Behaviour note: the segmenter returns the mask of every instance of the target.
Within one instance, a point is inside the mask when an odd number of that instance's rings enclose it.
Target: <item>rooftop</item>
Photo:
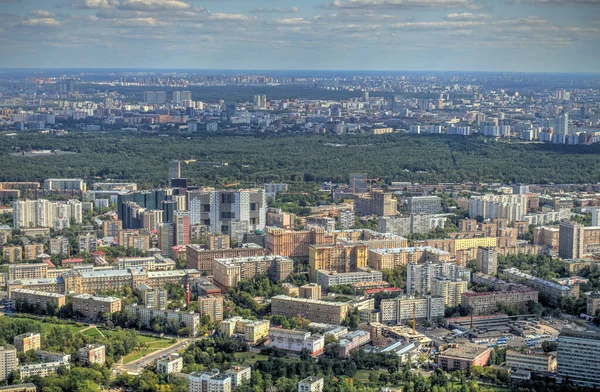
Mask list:
[[[283,295],[278,295],[273,297],[272,296],[272,300],[278,299],[279,300],[283,300],[295,302],[301,302],[317,304],[335,306],[342,306],[348,304],[345,302],[332,302],[319,300],[315,300],[302,298],[291,297]]]
[[[458,346],[460,347],[450,348],[445,351],[441,353],[442,356],[468,360],[474,360],[481,356],[487,351],[491,351],[491,349],[486,347],[464,346]]]
[[[423,247],[413,247],[397,248],[375,249],[369,249],[370,252],[382,255],[389,254],[402,253],[428,252],[443,255],[451,255],[447,252],[436,248],[425,246]]]

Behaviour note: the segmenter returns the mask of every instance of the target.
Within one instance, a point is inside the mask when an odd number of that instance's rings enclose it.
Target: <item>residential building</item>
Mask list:
[[[324,379],[321,377],[311,376],[302,380],[298,384],[298,392],[322,392],[324,387]]]
[[[87,188],[85,181],[82,179],[60,179],[57,178],[53,179],[46,179],[43,184],[43,190],[68,191],[74,190],[72,191],[86,192]]]
[[[156,371],[160,374],[164,374],[181,373],[183,366],[183,359],[180,355],[175,353],[176,354],[168,354],[163,356],[157,360],[156,365]]]
[[[271,313],[284,315],[288,317],[300,316],[308,319],[314,322],[340,325],[342,321],[348,315],[349,309],[348,303],[338,302],[327,302],[319,300],[313,300],[300,298],[296,298],[279,295],[272,298],[271,303]]]
[[[246,342],[253,344],[255,344],[268,337],[270,325],[269,320],[248,320],[241,317],[235,317],[222,321],[220,328],[221,333],[225,336],[230,337],[236,335],[243,335]]]
[[[59,369],[63,369],[70,370],[70,362],[60,361],[58,362],[49,362],[19,366],[17,369],[20,375],[20,378],[23,379],[36,376],[41,377],[46,377],[57,373]]]
[[[224,305],[224,297],[221,295],[209,295],[207,296],[202,296],[198,297],[198,310],[202,318],[205,314],[209,317],[212,322],[217,322],[223,321]]]
[[[264,185],[264,190],[266,197],[269,197],[275,199],[277,193],[283,193],[288,191],[288,184],[282,183],[267,183],[265,184]]]
[[[279,328],[270,328],[268,337],[269,335],[268,347],[275,347],[286,351],[299,352],[306,350],[312,355],[318,355],[324,351],[325,341],[324,336],[316,335],[312,335],[311,332],[305,331],[291,330]]]
[[[309,256],[309,245],[317,245],[332,244],[333,240],[330,236],[326,235],[324,229],[320,228],[313,228],[312,230],[296,231],[286,230],[277,228],[267,227],[265,236],[266,252],[270,255],[278,255],[293,258],[307,259]]]
[[[424,295],[432,293],[435,289],[435,278],[445,278],[455,280],[461,280],[470,281],[470,270],[466,268],[453,263],[428,263],[408,264],[407,269],[407,285],[406,290],[407,294],[417,294]]]
[[[120,220],[106,220],[102,222],[103,224],[103,237],[118,237],[119,233],[123,228],[122,221]]]
[[[530,351],[526,352],[522,352],[513,350],[508,350],[506,353],[506,366],[516,370],[524,370],[539,373],[548,373],[555,372],[557,367],[557,361],[556,356],[552,353],[538,353]]]
[[[98,364],[103,365],[105,362],[106,348],[104,345],[96,344],[88,344],[78,350],[78,355],[79,361],[83,364]]]
[[[14,263],[21,262],[23,259],[23,249],[19,246],[4,246],[2,249],[2,254],[3,260],[8,262],[10,263]]]
[[[272,227],[279,228],[287,230],[294,230],[296,216],[294,214],[283,212],[283,210],[279,208],[275,208],[269,207],[266,214],[266,225]]]
[[[364,244],[349,244],[342,243],[333,245],[309,245],[309,273],[311,281],[316,281],[316,275],[318,270],[323,269],[342,273],[347,272],[355,272],[358,268],[367,266],[368,246]]]
[[[600,307],[600,293],[596,292],[589,295],[586,300],[587,308],[586,314],[590,316],[595,316],[597,312]]]
[[[315,283],[310,283],[312,284],[307,284],[299,287],[299,297],[314,300],[320,300],[322,296],[322,290],[321,286]]]
[[[556,283],[538,278],[522,272],[516,268],[511,268],[503,270],[504,277],[508,282],[522,284],[526,286],[531,287],[537,290],[548,298],[550,302],[551,302],[557,305],[560,297],[567,296],[578,298],[580,293],[579,286],[578,284],[569,285]]]
[[[343,335],[339,338],[337,342],[338,346],[338,355],[343,358],[347,358],[351,355],[352,351],[363,345],[370,343],[371,339],[370,333],[366,331],[358,330],[348,334]]]
[[[419,215],[414,214],[406,216],[394,216],[378,217],[378,231],[384,233],[390,233],[401,236],[418,233],[427,233],[438,228],[444,228],[447,220],[447,215],[441,214],[425,214]]]
[[[469,199],[469,215],[471,218],[482,217],[486,219],[498,218],[507,219],[509,223],[516,221],[522,221],[527,212],[528,200],[528,195],[505,195],[490,195],[474,196]]]
[[[131,268],[142,268],[148,271],[161,271],[176,270],[176,262],[173,260],[159,255],[155,255],[151,257],[132,257],[118,258],[116,259],[118,270],[125,270]]]
[[[18,361],[16,348],[12,346],[5,346],[0,348],[0,381],[6,380],[9,375],[12,371],[17,369]]]
[[[351,229],[355,224],[355,212],[349,209],[338,210],[338,218],[337,216],[339,226],[343,229]]]
[[[493,248],[489,247],[478,247],[477,259],[478,269],[483,273],[489,275],[497,275],[497,259],[498,255],[497,251]]]
[[[24,228],[45,227],[53,228],[59,230],[69,227],[72,219],[77,223],[82,223],[82,203],[76,200],[70,200],[66,202],[54,202],[44,199],[39,199],[35,200],[18,200],[13,203],[13,222],[16,229]]]
[[[205,249],[198,245],[194,244],[188,244],[186,248],[186,264],[188,268],[193,268],[203,272],[208,272],[212,273],[214,265],[214,260],[219,259],[230,259],[265,256],[265,249],[255,244],[244,244],[241,248],[227,249]]]
[[[54,352],[39,350],[35,350],[35,354],[38,359],[43,362],[71,362],[71,355],[59,352]]]
[[[162,254],[169,256],[172,248],[174,245],[174,228],[173,223],[161,223],[158,227],[158,245],[162,252]]]
[[[151,329],[153,320],[158,319],[171,323],[179,329],[187,327],[190,328],[190,336],[195,337],[198,335],[200,327],[200,315],[192,311],[190,312],[175,310],[158,309],[141,306],[135,304],[126,306],[126,309],[132,312],[135,316],[139,318],[143,326],[148,329]]]
[[[563,328],[558,336],[557,373],[558,377],[563,379],[568,378],[573,384],[583,386],[600,388],[600,373],[598,370],[598,364],[600,364],[600,333],[592,331],[581,332],[565,328]]]
[[[60,237],[50,238],[50,254],[55,255],[63,256],[67,257],[70,256],[70,246],[69,239],[65,237],[59,236]]]
[[[188,388],[189,392],[232,392],[232,380],[230,376],[226,374],[221,374],[218,370],[214,369],[210,372],[203,373],[199,372],[194,372],[188,375]]]
[[[520,288],[516,288],[506,291],[480,292],[463,292],[461,300],[461,304],[464,308],[471,309],[472,314],[476,315],[489,314],[494,313],[499,310],[499,305],[510,306],[525,306],[529,300],[538,302],[538,291],[523,286]]]
[[[486,347],[464,346],[450,348],[444,351],[438,356],[437,361],[438,365],[445,371],[454,371],[469,372],[473,366],[477,366],[482,367],[487,365],[492,349]]]
[[[75,314],[79,314],[88,319],[94,320],[100,317],[105,317],[110,315],[113,313],[121,311],[121,299],[113,297],[100,297],[89,294],[81,294],[77,295],[73,295],[71,299],[73,307],[73,311]]]
[[[437,196],[415,196],[406,198],[406,201],[409,214],[436,214],[442,212],[441,198]]]
[[[372,215],[381,216],[391,216],[397,214],[397,200],[394,198],[392,193],[375,190],[377,191],[372,191],[367,194],[362,195],[355,199],[354,211],[357,216],[368,216]]]
[[[265,191],[261,189],[227,190],[216,190],[202,189],[198,190],[188,191],[189,208],[190,218],[190,224],[202,224],[208,226],[211,233],[217,233],[232,234],[230,228],[232,222],[248,222],[248,231],[263,230],[266,224],[266,210],[267,206],[266,201]]]
[[[224,373],[230,377],[231,377],[232,383],[232,390],[239,386],[243,384],[249,384],[251,379],[251,375],[252,369],[250,366],[233,366]]]
[[[584,252],[584,226],[575,222],[562,221],[559,226],[559,255],[561,258],[572,259],[576,259],[583,258]]]
[[[180,210],[174,212],[173,218],[174,234],[174,245],[185,245],[189,244],[190,240],[190,216],[189,212],[185,211],[178,211]]]
[[[464,280],[455,280],[447,278],[435,278],[434,283],[434,290],[433,294],[444,297],[445,306],[452,307],[460,306],[461,302],[462,294],[468,290],[468,281]]]
[[[0,386],[0,392],[37,392],[37,387],[32,383],[27,383],[23,384],[16,384],[8,386]]]
[[[435,318],[444,316],[444,297],[438,296],[417,297],[411,296],[401,296],[394,299],[388,299],[382,300],[380,305],[381,321],[383,323],[397,325],[413,319],[413,312],[415,312],[417,320],[431,320]]]
[[[249,257],[233,259],[216,259],[213,266],[213,282],[218,285],[226,289],[237,286],[240,280],[247,280],[259,275],[268,275],[272,281],[277,282],[285,280],[293,271],[293,262],[290,258],[277,256],[265,256],[261,257]]]
[[[405,265],[412,263],[432,262],[439,263],[450,261],[450,253],[432,247],[427,246],[423,247],[399,248],[377,249],[370,249],[368,255],[368,263],[369,267],[379,271],[392,270]]]
[[[550,247],[553,251],[558,251],[559,245],[559,233],[560,229],[558,227],[546,226],[542,226],[540,227],[535,227],[533,230],[533,244],[543,246]]]
[[[354,272],[339,273],[335,271],[323,270],[317,270],[317,276],[316,280],[317,284],[325,288],[333,286],[344,285],[351,285],[360,282],[366,282],[383,281],[383,273],[377,270],[368,268],[364,268]]]
[[[135,289],[140,292],[143,300],[143,304],[147,307],[155,308],[160,309],[165,309],[168,304],[168,294],[167,290],[163,289],[156,289],[148,286],[144,284],[142,284]]]
[[[47,274],[48,266],[44,263],[40,263],[36,264],[17,264],[8,266],[8,280],[46,278]]]
[[[97,247],[97,239],[95,234],[88,233],[84,235],[81,235],[78,237],[79,241],[79,252],[89,252],[91,253],[96,251]]]
[[[23,260],[35,260],[39,255],[44,254],[44,245],[42,244],[29,244],[23,246]]]
[[[41,348],[41,335],[38,333],[34,333],[31,332],[23,334],[14,337],[14,345],[18,352],[27,352],[31,350],[37,350]]]

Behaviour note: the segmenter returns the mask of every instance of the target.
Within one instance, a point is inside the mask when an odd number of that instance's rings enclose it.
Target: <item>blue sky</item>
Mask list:
[[[107,68],[193,68],[265,69],[429,70],[516,71],[538,72],[600,72],[600,0],[115,0],[0,0],[0,67]]]

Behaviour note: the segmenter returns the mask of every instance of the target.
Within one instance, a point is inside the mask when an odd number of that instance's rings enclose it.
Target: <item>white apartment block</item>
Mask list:
[[[18,200],[13,203],[13,213],[14,227],[17,229],[21,228],[40,227],[50,227],[56,230],[60,230],[69,227],[72,219],[77,223],[82,223],[82,203],[76,200],[70,200],[66,202],[54,202],[44,199],[36,200]]]
[[[276,347],[283,350],[296,352],[300,352],[304,349],[308,350],[313,355],[321,353],[324,349],[325,341],[323,336],[313,335],[309,332],[305,331],[290,330],[277,328],[271,328],[269,331],[269,347]]]
[[[157,373],[164,374],[181,373],[183,366],[183,359],[180,355],[176,354],[170,354],[158,359],[156,366]]]
[[[59,361],[57,362],[48,362],[44,363],[34,364],[19,366],[17,369],[20,375],[21,379],[35,376],[44,377],[55,374],[58,370],[62,368],[66,369],[70,369],[70,363],[63,361]]]

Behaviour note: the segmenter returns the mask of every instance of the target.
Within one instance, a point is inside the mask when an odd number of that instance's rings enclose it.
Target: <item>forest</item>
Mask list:
[[[580,146],[513,143],[473,137],[458,137],[435,135],[412,136],[403,134],[393,134],[376,136],[360,135],[347,135],[343,136],[290,134],[234,135],[177,132],[169,133],[167,137],[150,132],[75,132],[62,136],[26,133],[0,137],[0,181],[39,181],[53,177],[85,178],[89,182],[100,180],[134,181],[147,188],[166,185],[169,160],[198,160],[185,165],[182,161],[182,176],[189,179],[190,185],[209,185],[220,186],[234,182],[246,187],[263,182],[285,182],[293,184],[320,183],[324,181],[347,184],[349,172],[365,172],[383,182],[408,181],[421,183],[456,182],[551,183],[594,183],[600,181],[600,145]],[[56,154],[37,156],[23,156],[21,152],[40,149],[71,151],[77,154]],[[227,162],[225,166],[216,167],[203,162]]]

